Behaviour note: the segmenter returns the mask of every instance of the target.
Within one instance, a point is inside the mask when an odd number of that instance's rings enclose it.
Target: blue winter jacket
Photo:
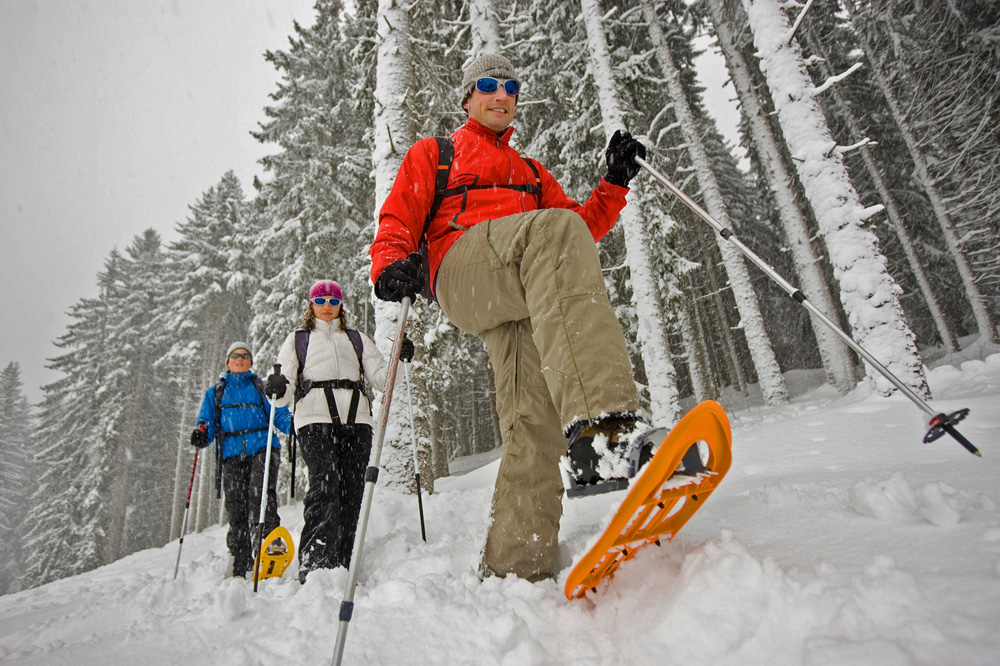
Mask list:
[[[252,380],[258,376],[250,372],[235,374],[226,372],[220,375],[220,379],[225,379],[225,388],[222,399],[221,426],[226,433],[237,433],[241,431],[252,431],[234,435],[226,435],[223,444],[223,459],[235,456],[251,456],[264,449],[267,444],[270,402],[262,398]],[[203,423],[207,426],[207,440],[212,443],[217,431],[215,397],[216,385],[206,390],[198,415],[196,425]],[[291,415],[287,407],[275,409],[275,427],[287,435],[291,426]],[[272,438],[272,447],[280,449],[280,440],[276,436]]]

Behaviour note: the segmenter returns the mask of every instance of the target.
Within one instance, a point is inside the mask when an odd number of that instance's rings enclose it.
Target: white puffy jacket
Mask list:
[[[323,381],[342,379],[357,380],[360,376],[357,354],[346,332],[341,330],[339,318],[328,322],[317,319],[309,340],[302,376],[302,380]],[[313,423],[328,423],[332,422],[325,395],[325,389],[312,389],[294,408],[294,426],[296,430]],[[378,391],[384,391],[387,371],[387,363],[371,339],[361,332],[363,344],[363,363],[366,382]],[[279,352],[277,361],[281,364],[281,372],[289,381],[289,386],[284,396],[275,402],[277,406],[290,406],[293,400],[298,367],[295,345],[295,335],[293,331],[285,340]],[[343,422],[347,420],[353,391],[349,389],[333,389],[338,412]],[[374,426],[368,398],[361,393],[355,422]]]

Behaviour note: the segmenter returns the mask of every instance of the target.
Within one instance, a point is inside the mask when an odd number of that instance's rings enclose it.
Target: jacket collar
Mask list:
[[[466,124],[461,127],[460,130],[467,130],[484,137],[493,142],[498,142],[500,146],[507,146],[514,131],[514,126],[509,126],[499,135],[491,129],[485,126],[470,117]]]
[[[328,322],[318,318],[314,319],[314,325],[316,329],[326,332],[333,330],[340,330],[340,321],[339,317]]]
[[[232,373],[227,371],[223,375],[227,384],[245,382],[256,376],[253,372],[249,371],[242,373]]]

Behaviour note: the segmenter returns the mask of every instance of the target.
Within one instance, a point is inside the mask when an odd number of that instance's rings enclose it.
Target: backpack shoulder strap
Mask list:
[[[346,329],[346,332],[352,343],[359,361],[359,371],[362,382],[364,377],[363,354],[363,341],[359,332],[353,329]]]
[[[425,220],[421,243],[425,242],[423,238],[442,203],[444,198],[454,157],[454,145],[450,137],[434,137],[438,147],[438,163],[435,181],[435,195],[431,207]]]
[[[300,328],[295,331],[295,346],[296,356],[298,363],[298,373],[301,375],[302,370],[305,360],[309,344],[309,340],[311,331],[304,328]]]
[[[304,328],[300,328],[295,331],[295,349],[298,365],[295,385],[296,403],[300,396],[302,372],[307,353],[311,331]]]
[[[536,200],[536,204],[539,209],[542,207],[542,194],[540,172],[533,160],[522,156],[524,160],[531,169],[535,178],[535,188],[533,192]]]
[[[266,403],[265,386],[263,380],[259,376],[255,376],[250,379],[257,390],[261,398],[261,404],[262,408]]]
[[[225,376],[223,374],[214,386],[215,423],[214,423],[217,435],[221,441],[223,434],[221,423],[222,401],[226,384]]]

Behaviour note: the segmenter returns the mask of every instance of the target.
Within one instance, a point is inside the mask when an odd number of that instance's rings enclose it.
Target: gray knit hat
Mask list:
[[[481,54],[475,58],[464,67],[460,93],[461,99],[463,104],[472,93],[476,82],[479,78],[490,76],[505,79],[517,79],[517,75],[513,65],[506,57],[496,54]]]
[[[252,347],[248,344],[244,342],[240,341],[234,341],[229,347],[226,353],[225,358],[228,360],[229,355],[233,352],[238,349],[246,349],[253,357],[253,352]]]

